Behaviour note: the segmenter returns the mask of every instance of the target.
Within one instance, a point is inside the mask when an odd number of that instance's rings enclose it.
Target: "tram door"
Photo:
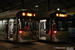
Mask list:
[[[13,41],[13,33],[14,23],[14,19],[9,19],[9,23],[8,27],[9,27],[8,35],[8,39],[9,41]]]
[[[46,30],[45,32],[46,26],[46,19],[42,19],[44,20],[40,20],[39,25],[39,39],[42,40],[46,40]]]

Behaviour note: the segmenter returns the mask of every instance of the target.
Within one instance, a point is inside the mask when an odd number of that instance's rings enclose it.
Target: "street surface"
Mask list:
[[[55,42],[48,42],[42,41],[36,42],[26,43],[22,43],[12,42],[8,42],[0,41],[0,50],[74,50],[75,49],[75,45],[74,41],[68,43],[60,42],[61,43]]]

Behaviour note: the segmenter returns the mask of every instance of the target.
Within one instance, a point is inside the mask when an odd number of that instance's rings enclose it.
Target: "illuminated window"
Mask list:
[[[38,7],[38,5],[35,5],[35,7]]]
[[[14,19],[10,19],[10,21],[14,21]]]
[[[67,17],[67,15],[65,14],[58,14],[57,12],[56,16],[59,17]]]
[[[56,14],[56,16],[59,16],[59,14]]]
[[[32,16],[32,13],[27,13],[27,16]]]
[[[34,15],[35,17],[35,14]]]
[[[61,9],[57,8],[58,11]]]

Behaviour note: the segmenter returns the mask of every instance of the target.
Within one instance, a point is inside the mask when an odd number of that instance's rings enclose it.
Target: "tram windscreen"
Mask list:
[[[23,22],[23,26],[22,24],[23,30],[33,30],[34,28],[34,23],[32,22]]]
[[[68,29],[67,21],[65,20],[59,20],[58,23],[58,30],[61,31],[67,31]]]
[[[20,21],[20,29],[23,30],[34,30],[35,26],[35,22],[31,21],[30,22],[28,21]]]

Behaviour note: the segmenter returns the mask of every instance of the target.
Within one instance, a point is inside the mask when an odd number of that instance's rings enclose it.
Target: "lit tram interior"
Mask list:
[[[39,35],[39,39],[44,40],[46,40],[46,30],[45,32],[46,26],[46,19],[42,19],[44,20],[40,20],[40,28],[39,33],[40,31]]]

